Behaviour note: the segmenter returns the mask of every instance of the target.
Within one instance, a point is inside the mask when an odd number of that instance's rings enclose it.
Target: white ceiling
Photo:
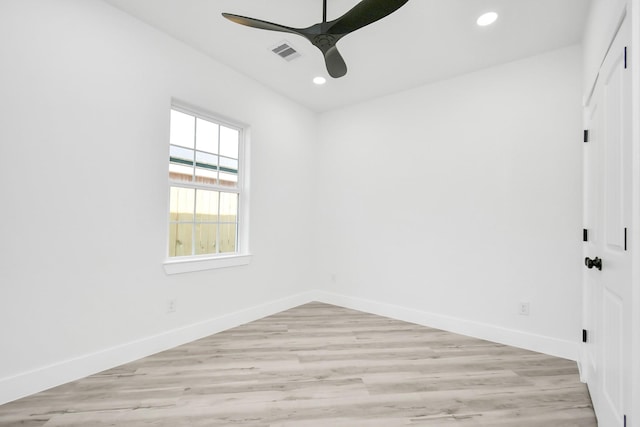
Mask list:
[[[348,66],[348,75],[339,79],[328,77],[321,52],[306,40],[295,35],[249,28],[230,22],[220,15],[225,12],[251,17],[293,27],[306,27],[322,21],[322,0],[104,0],[188,44],[200,51],[315,111],[322,112],[499,64],[534,55],[580,42],[590,0],[411,0],[394,13],[345,37],[337,45]],[[289,63],[271,52],[271,48],[285,39],[303,55]],[[359,0],[328,0],[328,20],[335,19],[357,4]],[[485,11],[496,11],[501,16],[493,26],[482,28],[475,24],[476,18]],[[327,84],[320,86],[313,85],[312,78],[319,75],[327,77]]]

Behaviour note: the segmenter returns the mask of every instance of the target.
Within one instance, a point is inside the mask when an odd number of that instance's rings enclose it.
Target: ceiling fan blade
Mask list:
[[[284,32],[286,32],[304,36],[298,29],[277,24],[248,17],[241,16],[227,13],[221,13],[225,18],[233,22],[250,27],[266,30]]]
[[[334,78],[339,78],[343,76],[347,73],[347,67],[345,62],[335,45],[328,49],[323,51],[325,59],[327,70],[330,76]]]
[[[363,0],[341,17],[328,23],[328,34],[347,34],[381,19],[394,12],[408,2],[408,0]]]

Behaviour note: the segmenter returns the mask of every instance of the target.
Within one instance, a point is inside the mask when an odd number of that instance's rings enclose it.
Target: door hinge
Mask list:
[[[627,52],[627,48],[625,45],[624,52],[624,67],[626,70],[628,66],[627,63],[627,56],[628,58]]]
[[[583,242],[588,242],[588,229],[583,229]]]
[[[586,329],[583,329],[582,332],[582,341],[583,343],[587,343],[588,341],[588,334]]]
[[[589,130],[584,130],[583,137],[583,142],[586,143],[589,141]]]

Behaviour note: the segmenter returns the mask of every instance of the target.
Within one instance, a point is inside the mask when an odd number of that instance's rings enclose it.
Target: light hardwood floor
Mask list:
[[[0,426],[75,426],[90,427],[113,426],[280,426],[313,427],[476,426],[597,426],[587,388],[580,382],[575,362],[321,303],[310,303],[23,399],[0,406]]]

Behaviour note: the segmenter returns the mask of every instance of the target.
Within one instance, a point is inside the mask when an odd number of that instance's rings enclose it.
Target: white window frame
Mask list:
[[[222,125],[239,131],[238,164],[238,186],[234,188],[218,185],[209,185],[205,187],[192,182],[178,181],[170,179],[168,173],[170,140],[167,137],[167,200],[165,230],[166,235],[165,244],[165,260],[163,264],[166,274],[176,274],[238,266],[250,264],[251,256],[249,249],[249,197],[248,193],[249,145],[249,127],[245,125],[202,110],[185,103],[173,100],[170,106],[169,113],[174,110]],[[204,188],[208,190],[237,193],[238,197],[237,242],[236,252],[230,253],[198,255],[175,257],[169,257],[169,206],[170,200],[169,193],[172,186],[188,188]]]

